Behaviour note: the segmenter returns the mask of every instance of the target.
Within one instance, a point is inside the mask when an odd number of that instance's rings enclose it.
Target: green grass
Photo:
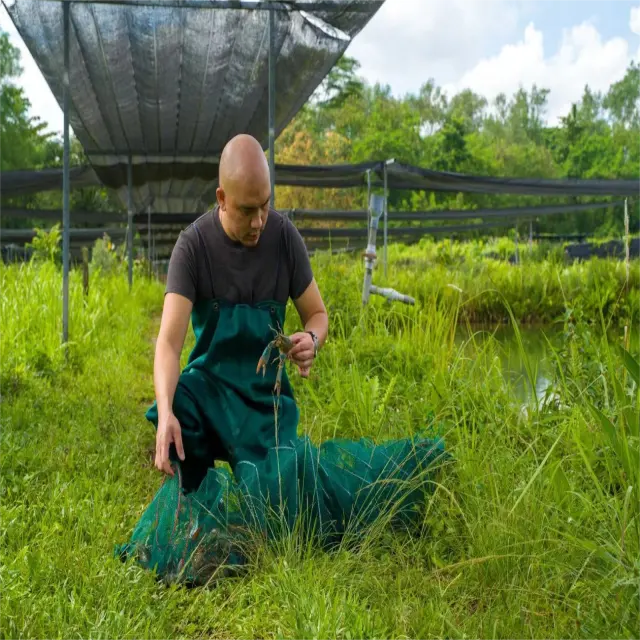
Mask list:
[[[517,267],[506,262],[485,257],[491,253],[504,254],[504,242],[486,243],[477,242],[455,243],[423,239],[416,246],[390,245],[388,252],[388,276],[384,277],[382,248],[378,246],[378,263],[374,273],[374,284],[389,286],[415,297],[421,305],[428,306],[432,300],[452,295],[460,289],[461,317],[475,323],[509,322],[509,316],[504,305],[507,300],[518,323],[547,324],[564,321],[566,316],[573,321],[598,324],[601,310],[612,325],[621,328],[626,324],[637,326],[640,321],[640,261],[636,259],[631,264],[628,288],[624,261],[597,259],[567,265],[554,253],[540,254],[540,247],[531,258],[526,247],[521,248],[521,264]],[[358,255],[342,255],[330,257],[325,254],[320,260],[322,264],[331,265],[332,272],[339,276],[327,282],[331,295],[330,301],[336,311],[357,313],[363,277],[363,259]]]
[[[634,336],[628,356],[617,349],[631,320],[624,304],[611,305],[603,282],[620,267],[607,263],[554,272],[575,312],[559,309],[561,345],[554,353],[553,397],[537,405],[533,397],[524,411],[501,369],[502,344],[470,330],[463,344],[454,335],[468,308],[489,304],[504,317],[522,296],[511,266],[492,278],[502,297],[482,293],[482,282],[459,269],[431,266],[416,279],[416,264],[401,266],[396,261],[421,255],[393,247],[388,284],[419,299],[415,309],[374,300],[364,314],[360,308],[361,264],[319,255],[313,265],[331,313],[331,336],[308,381],[290,372],[301,409],[301,428],[316,441],[336,436],[385,438],[408,435],[433,413],[446,427],[446,443],[455,457],[425,510],[421,537],[380,532],[357,549],[326,554],[290,539],[258,550],[249,573],[203,591],[160,586],[148,573],[112,558],[113,544],[124,542],[162,480],[153,467],[154,432],[143,413],[153,397],[152,374],[153,343],[162,301],[162,286],[136,276],[131,294],[124,275],[93,277],[88,300],[83,298],[79,273],[71,273],[70,349],[60,350],[61,276],[52,266],[0,267],[2,500],[2,537],[0,631],[2,637],[211,638],[246,637],[369,637],[636,638],[640,627],[640,540],[637,349]],[[535,384],[535,365],[522,350],[531,385]],[[468,279],[462,293],[445,285],[462,276]],[[593,305],[585,274],[599,285]],[[292,308],[287,329],[299,328]],[[382,280],[379,266],[373,281]]]

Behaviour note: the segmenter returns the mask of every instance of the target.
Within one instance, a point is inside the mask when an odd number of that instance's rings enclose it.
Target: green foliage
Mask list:
[[[27,247],[33,249],[32,260],[37,261],[50,261],[54,263],[58,263],[61,255],[61,243],[62,235],[60,229],[60,225],[58,222],[48,231],[35,227],[36,235],[31,243],[27,243]]]
[[[429,78],[416,95],[394,96],[388,86],[370,85],[357,75],[358,63],[346,57],[332,72],[318,94],[293,121],[277,142],[276,151],[289,162],[313,164],[315,159],[325,154],[317,151],[332,144],[331,135],[338,134],[344,142],[340,157],[331,156],[331,163],[347,163],[391,159],[432,169],[495,176],[558,178],[637,179],[640,160],[638,105],[640,101],[640,64],[631,64],[626,75],[603,95],[586,86],[581,99],[571,106],[558,125],[549,125],[545,119],[550,90],[534,85],[528,90],[521,88],[512,96],[500,95],[490,105],[486,98],[467,89],[449,97]],[[390,190],[390,209],[473,208],[576,203],[576,198],[478,194],[430,193]],[[536,231],[543,233],[620,233],[622,217],[621,206],[608,210],[588,211],[545,217],[534,221]],[[314,208],[338,209],[332,192],[314,202]],[[295,148],[293,132],[309,137],[309,144]],[[637,205],[631,201],[632,228],[640,222]],[[580,202],[607,199],[583,197]],[[305,206],[287,200],[287,206]]]
[[[63,146],[62,139],[50,132],[45,132],[47,124],[30,115],[31,104],[19,84],[23,70],[20,63],[20,51],[11,44],[8,34],[0,29],[0,128],[0,138],[2,142],[2,152],[0,156],[0,171],[62,167],[63,160]],[[70,195],[70,210],[78,209],[86,211],[105,211],[120,208],[117,199],[104,188],[91,187],[72,191]],[[2,206],[32,209],[62,209],[62,196],[61,189],[13,199],[2,196]],[[75,166],[88,164],[83,148],[76,138],[72,136],[70,147],[70,165]],[[32,228],[40,223],[36,219],[22,218],[11,220],[4,216],[2,226],[8,228]]]
[[[119,251],[111,241],[109,236],[106,232],[102,238],[97,239],[94,244],[91,255],[90,269],[92,273],[107,274],[114,274],[122,272],[124,264],[124,257],[125,245],[121,245]]]

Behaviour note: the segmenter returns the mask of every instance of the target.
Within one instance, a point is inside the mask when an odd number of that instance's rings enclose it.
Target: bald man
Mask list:
[[[185,491],[196,490],[216,460],[229,462],[234,472],[243,461],[255,464],[265,459],[270,449],[296,441],[299,413],[285,367],[280,392],[277,432],[274,417],[273,392],[277,367],[269,366],[265,375],[256,373],[256,365],[265,347],[274,337],[272,329],[284,328],[287,300],[292,299],[300,320],[300,330],[289,336],[294,344],[288,356],[300,375],[306,378],[329,330],[327,313],[311,269],[308,253],[300,234],[288,218],[270,208],[270,178],[268,162],[257,140],[243,134],[229,141],[220,158],[217,204],[181,233],[171,254],[162,317],[155,353],[154,376],[156,400],[145,416],[156,426],[156,468],[172,476],[178,468]],[[180,373],[180,358],[190,319],[197,341],[184,370]]]

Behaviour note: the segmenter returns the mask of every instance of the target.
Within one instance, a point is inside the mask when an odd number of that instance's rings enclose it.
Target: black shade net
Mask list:
[[[214,198],[218,159],[226,142],[236,134],[247,132],[268,146],[268,105],[269,11],[244,9],[198,8],[196,4],[159,3],[155,5],[79,2],[70,4],[69,74],[71,127],[81,143],[100,182],[117,191],[125,207],[127,202],[127,168],[131,157],[134,210],[139,211],[151,203],[155,211],[192,212],[203,209]],[[275,12],[275,132],[276,138],[300,109],[359,32],[381,6],[382,0],[338,0],[324,4],[338,10],[318,10],[315,14],[299,9],[309,2],[279,3],[285,10]],[[2,1],[62,108],[64,66],[63,3],[38,0]],[[12,188],[3,175],[3,193]]]

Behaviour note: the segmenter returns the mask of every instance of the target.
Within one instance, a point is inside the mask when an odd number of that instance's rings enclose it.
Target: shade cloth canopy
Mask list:
[[[99,181],[117,191],[124,205],[127,201],[127,166],[131,157],[134,210],[139,211],[151,203],[155,211],[192,212],[202,208],[214,198],[218,159],[226,142],[237,133],[249,133],[268,146],[268,105],[269,11],[246,9],[205,8],[234,4],[199,2],[116,3],[77,0],[70,5],[69,78],[71,126],[84,149]],[[300,109],[359,32],[382,5],[383,0],[334,0],[318,10],[316,2],[277,3],[281,10],[275,11],[275,133],[276,137]],[[63,103],[64,49],[63,2],[35,0],[3,0],[15,25],[61,107]],[[316,11],[304,11],[306,5]]]

